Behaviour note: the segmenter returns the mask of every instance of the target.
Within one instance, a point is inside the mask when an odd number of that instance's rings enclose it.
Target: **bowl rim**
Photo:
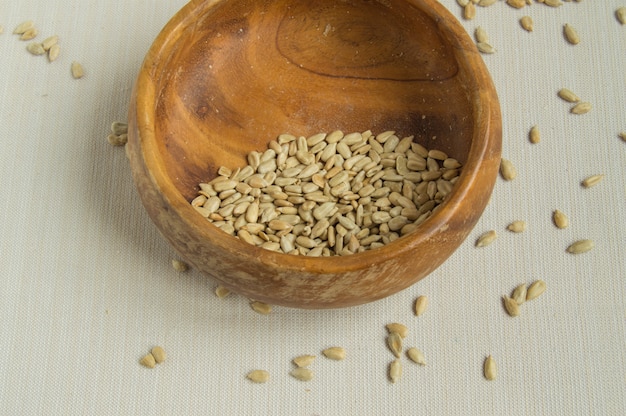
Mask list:
[[[474,128],[469,151],[458,180],[446,200],[441,203],[436,211],[413,232],[381,247],[347,256],[316,257],[300,256],[277,252],[254,246],[224,232],[209,222],[197,212],[178,190],[166,171],[158,148],[153,111],[158,100],[156,88],[158,81],[153,79],[160,57],[173,47],[183,31],[178,28],[193,24],[193,19],[201,9],[217,5],[221,0],[190,0],[164,27],[151,46],[145,58],[136,83],[136,95],[141,98],[136,101],[135,113],[140,140],[138,144],[147,173],[165,200],[173,208],[172,212],[187,228],[221,249],[239,255],[242,261],[261,262],[272,267],[279,267],[286,273],[306,270],[316,274],[335,274],[366,269],[377,263],[377,259],[398,257],[434,238],[440,232],[445,231],[450,220],[460,208],[468,192],[476,182],[484,159],[495,153],[499,155],[501,146],[501,126],[500,109],[494,85],[483,61],[473,42],[460,23],[445,7],[435,0],[406,0],[428,15],[437,25],[440,32],[453,48],[459,66],[473,69],[480,68],[475,78],[467,77],[470,83],[467,87],[469,98],[473,99]]]

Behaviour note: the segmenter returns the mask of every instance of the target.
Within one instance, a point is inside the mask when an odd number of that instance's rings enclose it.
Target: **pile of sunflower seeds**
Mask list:
[[[345,134],[339,130],[328,134],[322,133],[307,137],[283,134],[270,142],[267,151],[247,154],[248,165],[234,170],[221,166],[216,178],[200,185],[199,195],[192,201],[192,205],[198,212],[223,231],[253,245],[278,252],[312,256],[348,255],[383,246],[415,230],[439,205],[450,193],[459,176],[461,163],[440,150],[429,150],[413,141],[413,136],[400,138],[392,130],[375,135],[370,131]]]

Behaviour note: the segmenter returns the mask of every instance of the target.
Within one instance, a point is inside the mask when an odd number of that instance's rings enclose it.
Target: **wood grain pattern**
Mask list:
[[[488,73],[476,49],[457,21],[435,0],[349,0],[340,2],[328,0],[226,1],[193,0],[169,21],[150,49],[136,82],[130,108],[129,152],[134,179],[148,214],[177,251],[198,269],[245,296],[275,304],[308,308],[342,307],[373,301],[408,287],[440,265],[466,237],[485,207],[493,187],[500,159],[501,127],[498,99]],[[348,132],[396,130],[399,135],[415,135],[415,140],[430,148],[442,149],[465,164],[464,171],[448,202],[416,232],[374,252],[340,258],[320,259],[283,255],[250,246],[220,231],[194,212],[188,203],[196,194],[198,183],[214,177],[218,166],[243,166],[248,151],[265,149],[268,141],[285,132],[304,136],[338,129]]]

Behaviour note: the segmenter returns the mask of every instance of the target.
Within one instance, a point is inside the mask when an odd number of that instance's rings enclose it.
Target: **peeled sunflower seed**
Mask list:
[[[179,272],[184,272],[188,270],[189,268],[188,264],[184,262],[179,260],[173,259],[171,262],[174,269]]]
[[[571,25],[567,24],[565,24],[563,29],[564,33],[565,36],[568,42],[573,45],[577,45],[580,41],[580,38],[577,32]]]
[[[576,103],[580,101],[580,99],[575,93],[570,90],[566,88],[563,88],[558,91],[558,96],[564,100],[571,103]]]
[[[405,325],[398,323],[391,323],[386,325],[387,330],[391,333],[397,333],[401,338],[405,338],[408,334],[408,329]]]
[[[215,293],[218,298],[223,298],[227,297],[230,293],[230,290],[225,287],[221,285],[218,285],[215,290]]]
[[[521,220],[518,220],[511,223],[507,226],[507,229],[512,232],[519,233],[525,231],[526,227],[526,222]]]
[[[312,370],[309,369],[304,367],[298,367],[290,372],[290,375],[298,380],[303,381],[309,381],[313,379],[313,374]]]
[[[254,301],[250,303],[251,308],[256,312],[263,315],[267,315],[271,313],[272,309],[272,306],[266,303],[258,301]]]
[[[502,178],[508,181],[515,179],[517,175],[517,171],[515,167],[512,163],[512,162],[506,159],[502,158],[501,160],[500,171]]]
[[[512,298],[508,297],[507,295],[503,296],[503,303],[505,308],[507,312],[511,317],[515,317],[519,316],[520,312],[519,306],[517,302]]]
[[[256,383],[266,383],[269,379],[269,372],[265,370],[254,370],[250,372],[249,372],[246,377],[250,380]]]
[[[478,50],[482,53],[487,54],[492,54],[496,52],[496,50],[493,46],[486,42],[478,42],[477,45]]]
[[[418,349],[414,347],[412,347],[407,350],[407,356],[414,362],[418,364],[423,366],[426,365],[425,358],[423,352]]]
[[[394,355],[398,358],[400,357],[402,350],[402,339],[398,333],[392,332],[387,337],[387,343],[388,347]]]
[[[21,23],[14,29],[13,34],[18,34],[20,35],[33,28],[34,28],[34,22],[30,20]]]
[[[304,355],[296,357],[292,360],[295,365],[299,367],[307,367],[311,364],[312,364],[316,357],[317,356],[311,355]]]
[[[496,3],[497,3],[498,0],[480,0],[478,3],[479,6],[483,7],[487,7],[492,5]]]
[[[28,44],[26,48],[31,54],[36,55],[42,55],[46,52],[40,43],[34,42]]]
[[[389,378],[392,383],[396,383],[398,381],[402,374],[402,368],[401,363],[399,359],[395,359],[397,360],[392,361],[389,367]]]
[[[527,288],[526,284],[519,284],[513,291],[512,295],[512,299],[519,305],[520,305],[526,301],[527,293]]]
[[[526,300],[529,301],[535,299],[541,295],[546,289],[546,285],[544,281],[542,280],[537,280],[530,285],[527,290],[526,296]]]
[[[427,296],[422,295],[417,298],[415,302],[414,311],[416,316],[418,316],[422,315],[425,311],[428,305],[428,300]]]
[[[548,6],[553,7],[558,7],[564,4],[559,0],[544,0],[543,3]]]
[[[523,8],[525,5],[526,7],[526,0],[507,0],[506,3],[510,6],[516,8]]]
[[[562,229],[567,228],[569,225],[569,220],[566,214],[557,209],[558,210],[554,210],[553,215],[553,221],[556,227]]]
[[[345,359],[346,355],[344,348],[340,347],[331,347],[322,351],[322,352],[327,358],[335,360],[341,360]]]
[[[525,31],[532,32],[534,29],[534,24],[533,19],[529,16],[523,16],[520,20],[520,24]]]
[[[20,40],[26,41],[27,40],[31,40],[35,38],[38,34],[38,30],[35,28],[31,28],[20,35]]]
[[[617,9],[615,13],[616,15],[617,20],[623,25],[626,24],[626,6],[625,6]]]
[[[572,107],[570,111],[571,113],[579,115],[589,113],[587,112],[591,111],[592,107],[591,103],[587,102],[580,102],[573,107]]]
[[[497,234],[495,230],[490,230],[479,237],[476,242],[476,247],[484,247],[494,242],[497,237]]]
[[[73,77],[73,78],[78,79],[82,78],[84,75],[84,68],[79,62],[75,61],[71,63],[71,73]]]
[[[566,252],[573,254],[579,254],[587,252],[593,249],[595,245],[594,241],[589,239],[583,239],[573,243],[567,248]]]
[[[597,175],[593,175],[586,178],[581,182],[581,185],[586,188],[588,188],[592,187],[596,185],[603,179],[605,175],[603,174],[599,174]]]
[[[159,364],[165,361],[167,357],[167,355],[165,351],[162,347],[158,346],[156,346],[151,349],[151,353],[156,363]]]
[[[149,368],[154,368],[156,364],[156,362],[155,357],[151,354],[153,353],[149,353],[147,354],[141,358],[140,363],[142,365]]]
[[[621,132],[620,134],[619,132],[619,137],[624,141],[626,141],[626,132]]]
[[[490,354],[485,360],[483,369],[484,377],[488,380],[494,380],[497,376],[497,369],[496,364],[494,359]]]
[[[45,39],[42,43],[43,48],[47,51],[54,45],[56,45],[58,42],[58,37],[56,34]]]
[[[540,143],[541,139],[541,138],[539,129],[537,125],[535,125],[530,129],[529,136],[529,141],[534,144]]]
[[[48,58],[50,62],[54,62],[58,57],[60,53],[60,46],[57,44],[53,45],[52,45],[48,51]]]
[[[470,2],[468,2],[464,8],[463,17],[467,20],[471,20],[475,18],[476,13],[476,9],[474,3]]]
[[[487,32],[480,26],[478,26],[475,30],[475,38],[478,43],[482,42],[487,43],[489,39],[488,38]]]

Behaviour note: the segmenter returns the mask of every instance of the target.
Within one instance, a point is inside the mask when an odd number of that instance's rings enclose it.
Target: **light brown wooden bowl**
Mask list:
[[[129,115],[130,127],[128,149],[134,180],[148,214],[179,254],[195,268],[244,296],[273,304],[304,308],[337,308],[370,302],[403,290],[436,269],[463,242],[485,208],[496,180],[501,148],[501,116],[496,92],[483,62],[470,38],[452,15],[435,0],[191,0],[163,29],[147,54],[133,92]],[[415,135],[415,140],[429,148],[441,149],[464,164],[463,171],[448,200],[415,232],[381,248],[345,257],[313,258],[276,253],[246,244],[213,226],[189,205],[200,184],[213,178],[219,165],[235,167],[246,165],[245,155],[252,150],[266,150],[268,141],[285,132],[303,136],[340,129],[345,132],[395,130],[400,136]]]

